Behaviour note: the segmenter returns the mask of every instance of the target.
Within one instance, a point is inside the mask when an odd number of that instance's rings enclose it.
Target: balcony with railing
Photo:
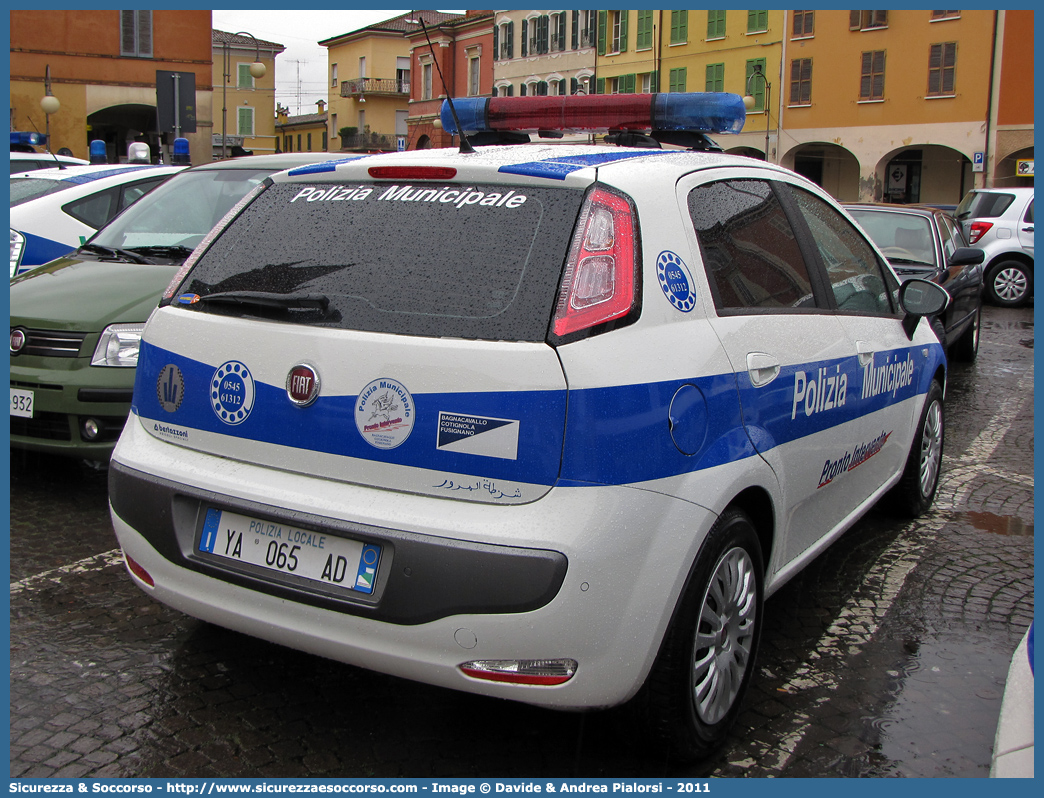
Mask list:
[[[395,79],[358,78],[350,80],[342,81],[340,85],[340,96],[347,98],[368,95],[400,97],[408,97],[410,92],[410,80]]]

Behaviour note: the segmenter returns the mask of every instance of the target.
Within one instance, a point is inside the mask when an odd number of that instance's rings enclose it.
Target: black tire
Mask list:
[[[930,324],[931,328],[936,335],[944,349],[946,349],[946,336],[944,324],[938,316],[931,319]]]
[[[735,719],[754,668],[762,624],[764,571],[760,543],[751,520],[743,511],[734,509],[726,510],[714,524],[702,546],[644,691],[645,710],[654,734],[670,747],[675,761],[689,762],[703,757],[721,743]]]
[[[974,362],[977,356],[979,345],[981,318],[981,305],[974,314],[971,324],[951,348],[951,356],[958,361],[968,363]]]
[[[986,275],[985,286],[987,296],[992,303],[1006,307],[1018,307],[1024,305],[1032,294],[1033,288],[1033,274],[1031,266],[1017,260],[1005,260],[990,267]]]
[[[919,422],[900,481],[890,492],[894,508],[903,516],[912,518],[922,515],[933,503],[939,482],[945,433],[943,397],[942,386],[934,379],[926,396]]]

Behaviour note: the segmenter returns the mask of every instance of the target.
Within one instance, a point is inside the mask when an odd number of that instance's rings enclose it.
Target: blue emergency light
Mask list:
[[[746,112],[741,96],[731,93],[708,92],[704,93],[672,93],[478,98],[454,98],[453,105],[465,133],[488,131],[534,132],[544,130],[572,132],[658,131],[685,131],[705,133],[740,133],[745,122]],[[440,114],[442,127],[451,134],[458,133],[448,101],[443,101]]]
[[[190,158],[190,154],[189,141],[183,137],[178,137],[173,141],[172,165],[187,165],[191,163]]]
[[[106,143],[102,140],[91,140],[89,147],[89,162],[92,164],[106,164],[107,160]]]
[[[12,145],[44,146],[47,142],[47,135],[34,132],[18,132],[12,131],[10,134]]]

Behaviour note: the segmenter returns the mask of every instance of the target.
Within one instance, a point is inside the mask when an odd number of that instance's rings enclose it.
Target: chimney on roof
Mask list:
[[[318,113],[323,114],[321,113],[325,113],[326,101],[321,99],[316,102],[318,109]]]

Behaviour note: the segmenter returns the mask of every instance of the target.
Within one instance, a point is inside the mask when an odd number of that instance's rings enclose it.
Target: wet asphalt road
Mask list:
[[[768,602],[757,673],[729,742],[707,762],[682,767],[646,741],[626,709],[584,714],[561,713],[429,687],[316,658],[202,623],[153,602],[134,586],[123,568],[108,518],[105,473],[77,463],[11,452],[11,775],[15,777],[422,777],[899,776],[986,777],[1009,659],[1033,615],[1033,311],[987,308],[978,363],[952,366],[947,398],[944,473],[936,505],[927,517],[906,524],[876,509]]]

